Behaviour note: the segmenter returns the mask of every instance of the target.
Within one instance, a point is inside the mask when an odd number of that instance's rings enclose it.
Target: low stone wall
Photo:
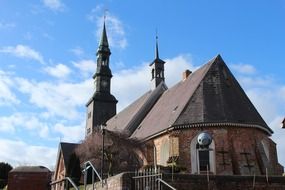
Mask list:
[[[236,190],[285,190],[285,177],[280,176],[268,177],[268,183],[265,176],[237,176],[209,175],[209,183],[207,175],[200,175],[178,174],[174,174],[172,182],[172,174],[163,174],[163,179],[178,190]]]
[[[132,178],[134,175],[134,173],[128,172],[124,172],[126,173],[121,173],[117,175],[108,178],[103,182],[108,185],[104,185],[104,187],[103,188],[101,182],[99,182],[95,183],[95,189],[98,190],[130,190],[134,189],[132,187],[134,186]],[[88,185],[87,188],[87,190],[93,190],[92,185]]]
[[[209,175],[209,179],[207,175],[178,174],[174,174],[172,179],[172,174],[163,174],[162,179],[178,190],[285,190],[285,177],[279,176],[274,176],[268,177],[268,182],[265,176],[253,176],[215,175]],[[133,178],[134,174],[129,172],[116,175],[106,179],[107,184],[102,188],[100,182],[95,183],[95,188],[99,190],[134,190],[134,182]],[[87,186],[87,190],[92,190],[92,185]]]

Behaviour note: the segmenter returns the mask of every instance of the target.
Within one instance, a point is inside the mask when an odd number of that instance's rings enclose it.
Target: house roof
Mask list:
[[[72,143],[61,142],[60,145],[60,147],[64,161],[65,168],[69,167],[68,166],[70,157],[72,153],[74,153],[75,148],[80,144]]]
[[[64,167],[67,168],[69,164],[70,156],[74,153],[75,149],[79,144],[74,143],[60,142],[58,150],[57,157],[56,165],[54,175],[54,179],[57,179],[58,175],[59,165],[61,156],[62,156],[64,163]]]
[[[197,127],[208,126],[227,126],[254,127],[258,128],[271,135],[273,132],[267,125],[260,115],[226,65],[220,55],[218,55],[193,73],[185,80],[179,82],[171,88],[161,91],[161,94],[150,108],[146,114],[141,116],[140,121],[136,123],[132,128],[133,129],[130,133],[130,138],[135,138],[141,140],[147,139],[173,128]],[[110,120],[107,124],[108,129],[114,129],[114,124],[120,126],[119,130],[127,130],[125,120],[122,119],[115,122],[114,118],[123,115],[129,121],[133,119],[133,115],[136,115],[138,109],[130,109],[133,108],[144,107],[147,97],[150,97],[151,91],[150,91],[132,104],[127,108]]]
[[[153,106],[167,88],[165,84],[161,83],[157,88],[151,91],[149,91],[142,96],[122,111],[107,121],[107,126],[108,130],[120,132],[124,132],[130,135],[136,128],[145,117],[152,108]]]
[[[18,167],[17,167],[11,170],[10,173],[18,172],[22,172],[24,173],[29,172],[44,173],[49,173],[50,171],[49,169],[43,166],[20,166]]]

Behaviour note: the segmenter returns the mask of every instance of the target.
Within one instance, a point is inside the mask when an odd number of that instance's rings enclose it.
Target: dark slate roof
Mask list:
[[[65,168],[69,167],[68,166],[70,157],[72,153],[74,153],[75,148],[80,144],[71,143],[61,142],[60,145],[60,149],[62,153],[64,161]]]
[[[17,167],[11,170],[10,173],[19,172],[24,173],[29,172],[44,173],[49,173],[50,171],[49,169],[43,166],[21,166]]]
[[[175,125],[182,125],[190,123],[232,123],[244,125],[255,125],[260,127],[264,130],[270,134],[274,132],[267,126],[267,125],[253,105],[229,69],[224,62],[222,58],[218,55],[212,63],[207,73],[200,83],[198,87],[195,91],[188,104],[174,124]]]
[[[152,137],[172,128],[198,127],[201,126],[229,126],[252,127],[256,127],[264,131],[270,136],[273,132],[267,125],[255,108],[247,96],[222,59],[220,54],[203,66],[194,72],[185,80],[181,81],[171,88],[163,92],[163,93],[149,111],[143,118],[140,123],[132,127],[136,129],[131,134],[130,138],[135,138],[142,140]],[[126,124],[121,120],[116,123],[117,126],[121,126],[124,131]],[[123,110],[123,112],[134,115],[135,110]],[[129,107],[135,106],[137,101],[135,103],[130,105]],[[141,102],[141,107],[145,102]],[[127,120],[132,120],[131,116]]]
[[[151,91],[149,91],[142,96],[123,110],[119,113],[107,121],[107,126],[108,130],[120,132],[125,132],[129,134],[130,135],[144,118],[146,115],[151,109],[156,102],[160,97],[161,95],[167,88],[164,83],[161,83],[157,88]]]
[[[202,79],[208,70],[212,62],[210,62],[191,74],[185,81],[181,81],[171,88],[166,91],[157,102],[153,108],[141,123],[137,129],[132,135],[131,138],[143,139],[158,133],[166,129],[171,127],[174,122],[175,122],[187,103]]]
[[[265,122],[255,108],[243,90],[226,65],[222,59],[221,56],[217,56],[205,76],[201,81],[197,89],[196,89],[189,102],[174,125],[182,125],[186,123],[218,123],[225,122],[236,123],[255,124],[260,125],[269,130],[270,130]]]

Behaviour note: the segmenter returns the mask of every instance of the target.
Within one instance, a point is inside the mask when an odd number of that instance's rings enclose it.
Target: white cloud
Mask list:
[[[31,48],[28,46],[22,45],[20,44],[14,47],[12,46],[3,47],[0,49],[0,53],[5,53],[10,54],[17,57],[29,59],[34,60],[42,64],[44,64],[44,60],[41,54],[35,50]]]
[[[3,71],[0,70],[0,106],[3,105],[17,104],[21,102],[17,99],[17,98],[15,94],[13,93],[11,89],[13,86],[13,82],[11,78],[8,74]]]
[[[40,121],[38,117],[34,115],[32,115],[21,113],[14,113],[14,114],[7,116],[0,117],[0,130],[1,132],[12,133],[18,132],[23,129],[33,135],[36,135],[42,138],[47,139],[49,138],[49,129],[46,123]]]
[[[72,142],[77,143],[84,138],[85,120],[81,125],[71,126],[67,126],[61,123],[58,123],[54,125],[53,130],[56,132],[60,133],[62,138],[61,141],[68,142]]]
[[[117,48],[123,49],[126,48],[127,44],[128,44],[125,32],[124,26],[121,20],[117,17],[109,13],[107,14],[106,15],[105,20],[107,31],[108,38],[110,46]],[[97,28],[96,32],[96,36],[98,40],[99,41],[101,37],[102,33],[103,24],[104,16],[102,15],[103,7],[99,5],[91,11],[91,12],[88,16],[89,20],[96,23]]]
[[[19,140],[0,139],[0,145],[1,149],[0,154],[0,160],[8,160],[10,164],[11,164],[15,167],[21,165],[40,165],[47,166],[51,169],[55,164],[57,152],[57,148],[52,148],[44,146],[39,146],[31,145]]]
[[[231,64],[230,67],[234,70],[242,74],[252,74],[256,73],[256,70],[254,66],[247,64]]]
[[[63,64],[58,64],[54,67],[46,67],[44,70],[49,74],[52,76],[59,78],[66,78],[71,72],[70,68]]]
[[[96,62],[92,60],[87,60],[87,59],[85,60],[81,60],[77,62],[72,62],[74,66],[80,70],[85,77],[87,76],[91,78],[90,74],[94,74],[96,70]]]
[[[62,11],[64,8],[64,4],[59,0],[43,0],[44,5],[48,8],[54,11]]]
[[[92,80],[87,80],[77,83],[71,83],[59,82],[55,83],[45,82],[40,82],[30,81],[26,79],[22,78],[17,78],[16,81],[20,92],[27,94],[29,97],[29,101],[34,104],[38,107],[47,110],[50,116],[54,115],[57,116],[61,116],[65,118],[72,119],[77,119],[81,116],[78,110],[79,106],[81,109],[90,97],[92,93]]]
[[[84,50],[80,47],[76,47],[70,50],[74,55],[75,55],[79,57],[83,55],[84,55]]]
[[[193,65],[192,60],[190,55],[186,54],[187,55],[179,55],[176,57],[168,59],[165,59],[165,72],[166,84],[170,87],[182,80],[182,73],[186,70],[195,71],[198,67]],[[150,74],[150,71],[149,72]]]

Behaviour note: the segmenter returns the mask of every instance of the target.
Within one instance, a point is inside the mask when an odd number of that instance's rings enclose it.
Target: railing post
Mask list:
[[[92,168],[92,189],[94,190],[94,172]]]
[[[88,164],[84,163],[84,171],[83,169],[84,173],[84,190],[86,190],[87,186],[86,188],[87,184],[87,171],[86,167],[87,169],[86,165]]]

